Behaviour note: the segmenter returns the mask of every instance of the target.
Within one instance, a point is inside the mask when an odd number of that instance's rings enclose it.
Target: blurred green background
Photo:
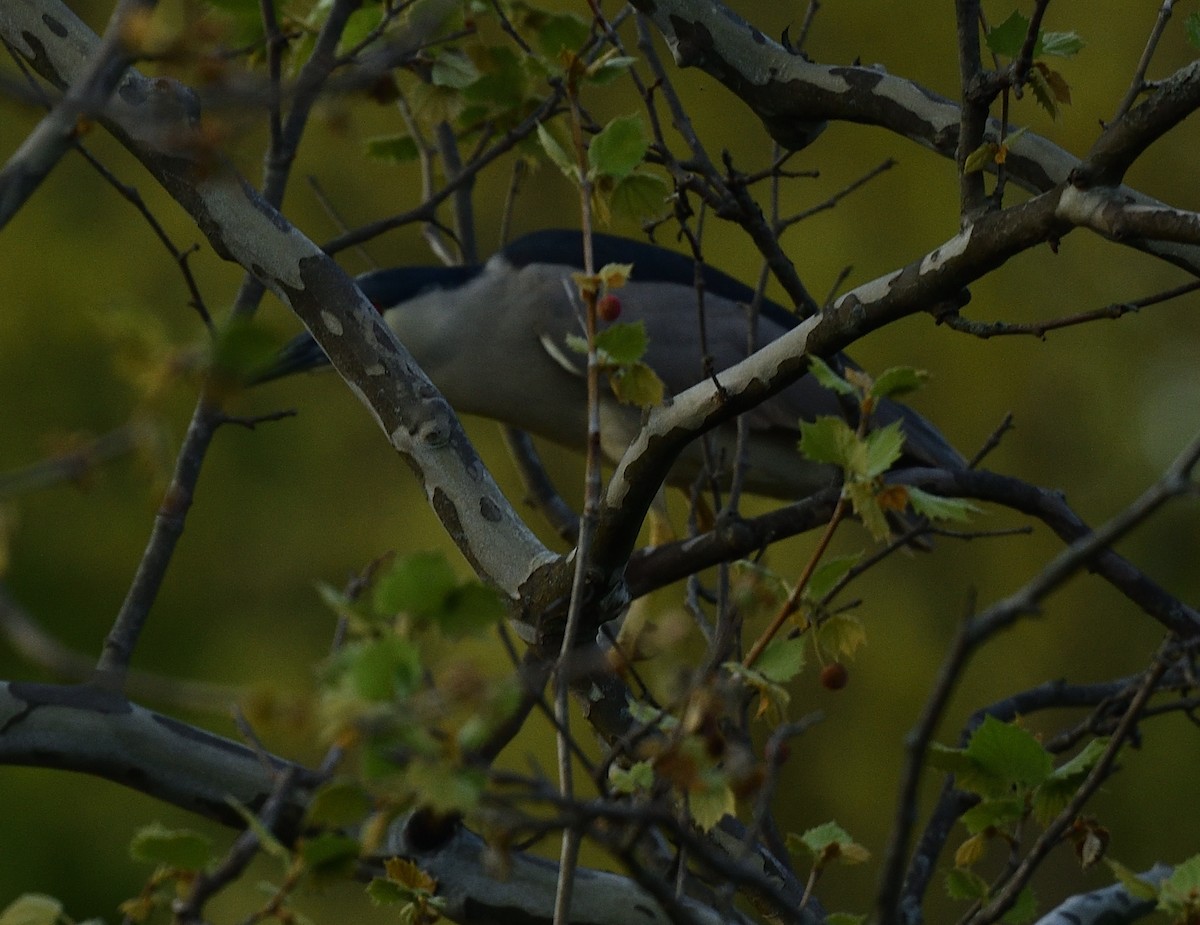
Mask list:
[[[194,403],[195,382],[183,375],[147,396],[127,372],[140,354],[171,344],[182,360],[205,339],[179,275],[145,223],[80,157],[67,157],[0,237],[0,470],[13,471],[134,419],[149,421],[162,440],[162,458],[125,457],[92,473],[83,486],[64,485],[4,501],[7,588],[56,639],[82,652],[96,654],[144,547],[169,463]],[[257,689],[265,741],[291,757],[314,758],[305,709],[314,664],[327,651],[334,621],[313,590],[318,580],[338,584],[386,551],[442,549],[467,572],[403,466],[361,407],[333,376],[307,376],[238,395],[231,411],[249,415],[296,407],[298,417],[249,430],[226,427],[213,444],[184,536],[134,663],[141,670]],[[1192,296],[1124,318],[1036,338],[976,340],[913,317],[856,345],[853,355],[870,370],[907,362],[930,370],[932,383],[912,401],[970,456],[1010,410],[1017,425],[988,461],[993,469],[1061,490],[1083,518],[1098,524],[1138,494],[1200,427],[1197,298]],[[870,637],[843,692],[827,694],[810,673],[793,686],[792,716],[822,709],[826,720],[797,742],[778,797],[786,826],[799,830],[834,817],[878,856],[888,830],[903,746],[945,647],[972,594],[984,605],[1020,586],[1060,547],[1043,529],[1028,537],[941,544],[933,555],[894,557],[857,587]],[[954,165],[878,130],[838,124],[788,166],[819,169],[821,177],[785,183],[783,213],[817,204],[890,155],[900,163],[861,192],[798,226],[784,240],[810,290],[821,297],[847,265],[849,287],[901,266],[956,233],[958,218]],[[74,916],[116,918],[116,903],[135,894],[148,872],[126,859],[127,838],[148,820],[196,824],[184,815],[108,783],[46,771],[0,768],[0,909],[23,891],[52,892]],[[1162,638],[1160,628],[1094,578],[1081,577],[974,661],[941,732],[949,742],[974,708],[1049,678],[1094,681],[1139,671]],[[1091,807],[1113,833],[1112,854],[1135,868],[1200,850],[1200,806],[1194,798],[1200,743],[1193,724],[1172,717],[1145,725],[1143,743]],[[1054,255],[1047,247],[1024,255],[973,288],[972,318],[1019,321],[1052,318],[1146,295],[1184,281],[1179,270],[1077,232]],[[337,232],[304,180],[312,175],[351,226],[409,209],[420,196],[417,172],[364,159],[363,139],[402,128],[393,108],[348,100],[318,109],[285,205],[288,218],[318,242]],[[1075,98],[1055,123],[1027,100],[1016,104],[1012,119],[1083,155],[1125,91],[1155,14],[1151,4],[1076,1],[1053,3],[1046,28],[1081,32],[1088,47],[1061,67]],[[819,62],[874,62],[948,96],[958,96],[952,13],[945,5],[865,1],[822,9],[806,49]],[[213,254],[189,220],[116,144],[96,130],[86,143],[124,182],[135,184],[179,247],[201,245],[191,263],[213,312],[224,313],[242,274]],[[760,126],[723,87],[696,71],[671,72],[712,155],[728,149],[741,170],[766,167],[772,148]],[[1198,598],[1197,509],[1193,501],[1176,504],[1121,544],[1121,551],[1184,601]],[[1183,208],[1200,209],[1195,119],[1149,150],[1127,179],[1139,189]],[[517,203],[515,231],[578,224],[575,195],[553,168],[542,168]],[[349,271],[429,259],[415,228],[387,235],[342,258]],[[753,282],[761,262],[740,231],[709,221],[706,250],[723,269]],[[476,198],[483,251],[494,246],[508,177],[506,160],[482,178]],[[863,911],[877,869],[871,865],[829,876],[821,894],[834,906]],[[473,421],[468,429],[506,491],[521,495],[493,424]],[[736,9],[772,36],[799,25],[804,6],[741,2]],[[0,150],[7,159],[40,115],[0,98]],[[1149,76],[1160,77],[1194,57],[1179,20],[1170,24]],[[1104,885],[1105,874],[1074,871],[1064,853],[1045,898]],[[548,731],[534,724],[505,757],[516,767],[552,754]],[[248,124],[229,149],[248,177],[258,179],[261,127]],[[640,110],[637,99],[619,84],[587,100],[600,115]],[[812,540],[802,537],[772,550],[770,564],[794,576]],[[51,680],[1,643],[0,677]],[[312,907],[361,917],[367,904],[341,889]],[[572,456],[550,449],[548,458],[562,485],[579,485],[581,468]],[[261,317],[282,341],[298,325],[270,300]],[[109,4],[75,3],[94,28],[103,28]],[[655,596],[656,613],[680,607],[674,588]],[[1020,521],[992,511],[978,525],[1001,528]],[[232,733],[226,717],[194,716],[209,728]],[[1054,731],[1066,718],[1034,717],[1031,727]],[[840,538],[846,550],[867,542],[855,528]],[[986,13],[998,23],[1012,8],[989,3]]]

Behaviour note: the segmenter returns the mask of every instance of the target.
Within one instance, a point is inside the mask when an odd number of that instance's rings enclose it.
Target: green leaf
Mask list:
[[[886,541],[890,535],[890,528],[885,514],[878,500],[874,487],[869,482],[855,481],[847,484],[844,489],[847,498],[851,501],[854,511],[875,541],[880,542]]]
[[[589,67],[586,73],[585,78],[588,82],[598,86],[606,85],[612,82],[629,71],[636,62],[636,57],[613,55],[607,55]]]
[[[630,794],[649,791],[653,787],[654,781],[654,774],[652,765],[647,761],[638,761],[626,768],[613,764],[609,766],[609,783],[617,793]]]
[[[382,136],[377,136],[367,139],[364,146],[366,155],[371,158],[389,163],[398,164],[410,162],[416,160],[419,154],[419,150],[415,140],[409,135],[405,133]]]
[[[598,175],[605,175],[619,179],[628,176],[642,161],[649,146],[641,117],[636,115],[616,117],[598,134],[593,138],[588,148],[588,160],[593,172]]]
[[[945,879],[945,889],[951,899],[960,900],[985,900],[989,894],[987,881],[973,872],[956,866],[948,872]]]
[[[614,215],[636,221],[658,218],[664,214],[668,207],[667,200],[670,194],[670,189],[666,181],[659,176],[641,171],[636,171],[619,179],[609,195],[609,202]]]
[[[624,366],[610,375],[610,385],[616,398],[621,402],[643,408],[649,408],[662,404],[665,393],[665,385],[651,367],[644,363],[638,362]]]
[[[855,914],[843,912],[835,912],[826,916],[824,920],[825,925],[864,925],[868,918],[866,914]]]
[[[643,359],[648,345],[648,338],[644,321],[615,323],[598,333],[596,339],[597,349],[602,352],[611,363],[622,365],[635,363]]]
[[[726,784],[719,784],[688,792],[688,805],[694,822],[704,831],[709,831],[726,815],[733,815],[736,811],[736,799],[730,787]]]
[[[482,75],[472,60],[464,54],[455,50],[445,50],[434,59],[430,72],[430,81],[436,86],[462,90],[479,80]]]
[[[549,158],[563,173],[569,179],[579,183],[579,168],[541,122],[537,127],[538,139],[544,151]]]
[[[1112,871],[1117,880],[1131,896],[1138,900],[1145,901],[1151,901],[1156,900],[1159,894],[1159,885],[1152,881],[1144,879],[1136,872],[1116,861],[1106,858],[1105,862]]]
[[[575,53],[581,50],[590,37],[591,32],[589,23],[574,14],[560,13],[546,16],[538,28],[537,35],[538,43],[542,51],[548,58],[555,59],[564,51]]]
[[[1032,920],[1037,911],[1037,903],[1035,895],[1030,887],[1025,887],[1019,894],[1014,903],[1000,920],[1008,925],[1021,925]]]
[[[1188,916],[1187,921],[1195,921],[1196,914],[1200,911],[1200,855],[1195,855],[1176,866],[1174,870],[1160,885],[1158,908],[1180,919],[1184,916]]]
[[[864,443],[842,418],[829,416],[810,422],[801,421],[799,449],[809,459],[815,462],[831,463],[849,472],[858,473],[865,465],[866,454]]]
[[[213,346],[211,363],[214,373],[223,377],[229,382],[242,383],[250,375],[268,365],[277,353],[278,345],[275,335],[253,320],[235,319],[221,329]]]
[[[1004,723],[991,716],[987,716],[984,721],[971,737],[965,752],[985,771],[1002,780],[1029,787],[1037,786],[1047,779],[1052,771],[1052,759],[1039,742],[1027,731],[1012,723]]]
[[[344,828],[361,823],[370,810],[372,802],[368,793],[354,780],[342,778],[334,780],[318,789],[309,804],[305,816],[305,821],[310,828]]]
[[[790,851],[798,854],[802,849],[812,857],[816,865],[822,867],[835,861],[850,864],[861,863],[869,859],[869,852],[859,844],[836,822],[831,821],[812,828],[799,836],[789,832],[787,839],[787,844]]]
[[[495,627],[506,616],[506,610],[498,593],[478,582],[469,582],[454,589],[446,601],[444,609],[434,616],[436,624],[444,635],[451,639],[461,639],[480,634]]]
[[[654,727],[666,733],[678,727],[678,720],[670,714],[665,712],[660,708],[641,701],[630,699],[627,705],[627,709],[630,716],[636,723],[648,727]]]
[[[997,157],[1000,151],[1000,146],[993,142],[984,142],[967,156],[964,165],[964,173],[968,174],[984,170],[997,162]]]
[[[866,631],[861,621],[853,615],[842,613],[826,619],[820,626],[817,638],[820,649],[824,652],[842,658],[852,658],[860,647],[866,643]]]
[[[1085,43],[1079,34],[1074,32],[1044,32],[1039,35],[1034,53],[1035,57],[1043,55],[1065,58],[1072,58],[1085,47]]]
[[[422,675],[422,665],[419,650],[408,641],[397,636],[393,636],[381,640],[357,643],[347,646],[334,657],[331,668],[334,675],[344,678],[351,694],[367,702],[384,703],[408,696],[420,686]]]
[[[1109,741],[1106,736],[1093,740],[1077,755],[1053,771],[1049,777],[1036,791],[1033,808],[1035,818],[1043,824],[1047,824],[1066,806],[1088,774],[1103,754]]]
[[[825,598],[832,590],[853,568],[861,560],[862,552],[827,558],[814,570],[804,593],[805,598],[816,601]]]
[[[141,828],[131,840],[130,853],[134,860],[187,870],[200,870],[214,858],[211,840],[196,832],[184,829],[169,829],[158,822]]]
[[[478,79],[461,91],[465,102],[486,105],[491,112],[500,113],[518,110],[524,100],[528,86],[528,78],[520,59],[512,49],[504,46],[488,46],[475,51],[473,58],[480,75]]]
[[[964,499],[945,498],[912,486],[906,486],[909,504],[915,512],[932,520],[950,520],[960,522],[967,522],[972,515],[980,512],[979,508],[971,502]]]
[[[885,370],[874,382],[869,392],[874,398],[879,398],[910,393],[920,388],[928,378],[928,372],[908,366],[896,366]]]
[[[790,681],[802,671],[806,660],[807,641],[802,635],[794,638],[775,639],[763,650],[761,655],[754,664],[754,669],[771,682],[780,683]]]
[[[368,38],[371,33],[379,26],[383,18],[384,12],[382,4],[368,4],[358,9],[350,15],[343,30],[338,46],[338,54],[345,54]]]
[[[809,371],[821,385],[843,395],[857,395],[859,391],[844,378],[836,372],[821,357],[811,356],[810,361]]]
[[[869,479],[874,479],[888,470],[899,458],[902,452],[905,440],[901,421],[897,420],[884,427],[872,431],[866,435],[866,470],[860,474]]]
[[[1015,58],[1020,52],[1029,29],[1030,20],[1018,11],[1014,11],[1004,22],[988,30],[985,40],[987,47],[996,54]]]
[[[412,902],[412,891],[402,885],[386,879],[377,877],[372,879],[368,884],[366,888],[367,895],[375,905],[382,906]]]
[[[1024,801],[1011,798],[982,801],[962,814],[961,820],[970,834],[975,835],[985,832],[989,828],[1004,829],[1020,821],[1025,812]]]
[[[54,925],[64,920],[64,907],[60,901],[48,895],[36,893],[26,893],[13,900],[0,914],[0,925]]]
[[[405,770],[405,781],[421,804],[441,813],[465,813],[474,810],[478,804],[486,786],[486,774],[479,769],[449,767],[435,762],[413,761]]]
[[[1028,76],[1028,82],[1037,102],[1053,119],[1058,119],[1059,109],[1054,92],[1050,85],[1044,72],[1039,67],[1035,66],[1030,69]]]
[[[453,569],[442,554],[437,552],[424,552],[397,558],[391,566],[376,582],[373,589],[372,601],[375,612],[381,615],[392,615],[402,613],[424,616],[435,614],[443,609],[448,598],[459,584]]]
[[[1188,42],[1197,48],[1200,48],[1200,11],[1189,13],[1184,22],[1185,32]]]
[[[346,870],[359,858],[361,846],[357,839],[334,833],[323,833],[311,838],[307,838],[301,843],[299,853],[308,868],[313,871],[331,873]]]

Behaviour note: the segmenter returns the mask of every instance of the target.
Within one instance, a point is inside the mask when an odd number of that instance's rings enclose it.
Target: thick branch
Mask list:
[[[773,138],[786,147],[802,146],[810,141],[809,129],[813,123],[843,121],[875,125],[907,138],[949,159],[957,157],[962,114],[958,105],[915,83],[869,67],[824,65],[793,55],[715,0],[699,4],[690,0],[638,0],[633,4],[652,21],[664,37],[680,67],[699,67],[730,89],[758,115]],[[1090,184],[1115,183],[1143,149],[1200,104],[1200,66],[1199,62],[1184,68],[1126,117],[1109,127],[1090,155],[1100,168]],[[1005,168],[1007,177],[1031,192],[1045,192],[1068,179],[1082,165],[1079,159],[1031,131],[1010,139]],[[1138,240],[1130,244],[1200,275],[1200,247]],[[1131,202],[1157,207],[1163,204],[1124,186],[1119,192]],[[999,121],[990,120],[985,138],[997,142],[1003,134]]]
[[[390,441],[421,479],[430,503],[457,545],[482,577],[515,599],[535,571],[555,560],[512,509],[473,450],[450,407],[345,274],[317,246],[292,227],[240,177],[202,148],[194,130],[198,114],[195,94],[167,80],[149,80],[131,68],[125,75],[102,121],[143,163],[194,219],[219,254],[237,262],[260,279],[296,312],[363,403],[367,405]],[[48,81],[66,87],[81,78],[99,40],[69,9],[54,0],[14,0],[0,5],[0,32]]]

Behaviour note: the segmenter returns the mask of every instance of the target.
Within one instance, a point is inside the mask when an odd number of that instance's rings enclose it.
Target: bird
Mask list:
[[[567,342],[571,335],[583,335],[582,308],[574,276],[582,271],[584,239],[579,230],[545,229],[514,239],[483,264],[464,266],[407,266],[364,273],[355,282],[457,413],[492,419],[572,449],[584,451],[587,432],[585,358]],[[754,290],[710,265],[701,264],[706,335],[702,342],[698,322],[697,264],[691,257],[655,244],[604,233],[592,233],[593,265],[632,264],[632,276],[618,291],[621,322],[643,322],[649,340],[644,360],[663,382],[666,396],[677,394],[706,378],[705,352],[717,374],[748,356],[747,326]],[[805,459],[797,449],[800,422],[837,414],[857,426],[857,406],[820,384],[811,372],[747,413],[749,440],[744,486],[752,495],[798,501],[838,482],[837,468]],[[899,420],[905,436],[902,455],[892,469],[919,466],[962,469],[966,462],[934,425],[903,403],[883,398],[874,408],[870,423],[877,428]],[[617,463],[640,429],[643,413],[604,389],[601,401],[601,450],[609,463]],[[715,450],[705,455],[694,442],[676,463],[667,481],[685,490],[713,460],[723,460],[726,482],[737,434],[732,425],[716,430]],[[329,363],[311,336],[304,332],[284,347],[272,363],[252,378],[256,384]],[[757,337],[759,345],[780,337],[800,323],[797,315],[764,298],[758,306]],[[855,366],[841,354],[828,360],[836,371]]]

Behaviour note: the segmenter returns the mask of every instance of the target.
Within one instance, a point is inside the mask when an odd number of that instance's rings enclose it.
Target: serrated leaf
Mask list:
[[[563,173],[570,180],[578,183],[579,175],[579,167],[567,154],[541,122],[537,127],[538,138],[543,150],[549,158]]]
[[[860,474],[865,478],[874,479],[888,470],[899,459],[903,449],[905,439],[901,421],[897,420],[884,427],[873,430],[866,437],[866,469]]]
[[[866,629],[858,618],[850,614],[839,614],[826,619],[819,627],[817,639],[821,651],[839,658],[848,659],[853,658],[859,648],[867,642]]]
[[[1034,66],[1044,76],[1047,84],[1057,103],[1067,105],[1071,104],[1071,93],[1069,85],[1061,73],[1039,62]],[[1015,132],[1010,141],[1016,137]]]
[[[960,522],[969,521],[972,515],[980,512],[979,508],[971,502],[963,499],[941,497],[912,486],[904,486],[907,488],[908,502],[915,512],[932,520],[950,520]]]
[[[413,862],[398,856],[385,860],[385,873],[389,881],[413,890],[417,890],[427,893],[433,893],[437,888],[437,880]]]
[[[1157,899],[1159,892],[1159,885],[1152,881],[1144,879],[1141,875],[1118,862],[1110,859],[1105,859],[1105,862],[1121,885],[1133,898],[1143,901],[1152,901]]]
[[[948,872],[944,881],[946,892],[951,899],[958,900],[985,900],[989,894],[987,882],[980,876],[967,869],[955,867]]]
[[[832,590],[854,567],[861,560],[862,552],[826,558],[814,571],[804,592],[805,598],[811,600],[820,600],[827,596]]]
[[[996,54],[1011,57],[1015,57],[1019,54],[1029,29],[1030,20],[1018,11],[1014,11],[1005,21],[988,30],[985,39],[987,47]]]
[[[875,541],[880,542],[886,541],[890,535],[890,529],[884,511],[878,501],[873,486],[868,482],[856,481],[846,485],[844,489],[846,496],[851,502],[854,511]]]
[[[634,265],[630,263],[609,263],[601,267],[597,273],[603,287],[608,290],[622,287],[627,284],[634,272]]]
[[[802,635],[794,638],[775,639],[762,651],[761,655],[754,664],[755,669],[771,682],[780,683],[790,681],[802,671],[806,660],[807,641]]]
[[[419,650],[410,642],[397,636],[347,646],[333,658],[331,669],[334,675],[344,679],[350,694],[368,703],[383,703],[407,696],[418,688],[422,675],[422,665]]]
[[[991,716],[987,716],[971,738],[965,751],[984,771],[1002,780],[1028,787],[1037,786],[1047,779],[1052,770],[1052,759],[1039,742],[1027,731],[1012,723],[1004,723]]]
[[[447,50],[438,55],[434,60],[430,70],[430,80],[433,85],[460,90],[464,89],[477,81],[482,75],[473,60],[463,53],[453,50]]]
[[[657,707],[638,700],[630,699],[627,705],[627,710],[631,718],[637,723],[644,726],[657,728],[666,733],[678,727],[677,718]]]
[[[365,152],[368,157],[390,163],[397,164],[410,162],[416,160],[419,154],[419,150],[415,140],[409,135],[405,133],[383,136],[378,136],[367,139],[364,145]]]
[[[1058,116],[1058,105],[1053,91],[1048,82],[1041,66],[1036,64],[1030,70],[1028,76],[1028,83],[1038,104],[1055,120]]]
[[[1066,58],[1072,58],[1085,47],[1085,42],[1077,32],[1044,32],[1039,35],[1034,52],[1035,57],[1045,55]]]
[[[648,338],[644,321],[613,323],[596,335],[596,347],[605,354],[608,360],[615,364],[622,365],[635,363],[643,359],[648,345]]]
[[[366,888],[366,893],[373,903],[378,906],[385,906],[412,902],[411,892],[402,886],[384,878],[372,878]]]
[[[807,851],[817,866],[823,867],[835,861],[847,864],[855,864],[864,862],[869,859],[869,852],[859,844],[836,822],[831,821],[811,828],[798,837],[791,833],[787,837],[788,848],[795,853],[800,846]]]
[[[649,145],[641,117],[636,115],[613,118],[592,140],[588,148],[588,161],[595,175],[605,175],[619,179],[628,176],[642,162]]]
[[[857,390],[820,357],[812,356],[810,360],[809,372],[813,375],[822,386],[843,395],[857,395]]]
[[[55,925],[63,920],[64,907],[60,901],[48,895],[37,893],[26,893],[13,900],[0,914],[0,925]]]
[[[1194,855],[1175,867],[1171,874],[1161,882],[1159,892],[1159,909],[1178,914],[1183,911],[1196,912],[1200,906],[1200,855]]]
[[[653,787],[654,781],[654,774],[652,765],[647,761],[638,761],[626,768],[613,764],[609,766],[608,780],[611,786],[618,793],[630,794],[649,791]]]
[[[979,834],[994,828],[1006,828],[1020,821],[1025,812],[1024,801],[1013,798],[1001,798],[982,801],[963,813],[961,821],[970,833]]]
[[[926,371],[907,366],[896,366],[886,370],[874,380],[869,393],[875,398],[879,398],[910,393],[920,388],[928,380],[929,375]]]
[[[659,176],[641,171],[636,171],[619,179],[608,196],[609,203],[613,212],[617,216],[639,221],[661,217],[667,209],[667,202],[670,192],[668,184]]]
[[[436,552],[421,552],[397,558],[376,581],[372,593],[373,608],[379,615],[392,615],[402,613],[425,616],[441,611],[450,595],[456,588],[458,581],[453,569],[443,554]]]
[[[858,474],[866,466],[866,450],[864,442],[842,418],[829,416],[810,422],[800,421],[800,432],[799,449],[807,458],[815,462],[831,463],[850,473]]]
[[[196,832],[185,829],[169,829],[158,822],[141,828],[133,837],[130,844],[130,854],[134,860],[186,870],[200,870],[213,859],[213,847],[210,839]]]
[[[1197,48],[1200,48],[1200,11],[1188,14],[1184,21],[1185,32],[1188,42]]]
[[[984,170],[996,162],[1001,147],[993,142],[984,142],[968,155],[964,163],[964,175]]]
[[[930,746],[927,754],[929,766],[958,776],[964,774],[975,773],[975,762],[967,755],[963,749],[950,747],[934,741]]]
[[[718,785],[688,792],[689,807],[693,820],[699,828],[706,832],[713,828],[725,815],[733,815],[736,811],[736,799],[731,788],[727,785]]]
[[[625,366],[610,374],[610,384],[615,397],[621,402],[643,408],[649,408],[662,404],[665,394],[665,385],[651,367],[644,363],[638,362]]]

